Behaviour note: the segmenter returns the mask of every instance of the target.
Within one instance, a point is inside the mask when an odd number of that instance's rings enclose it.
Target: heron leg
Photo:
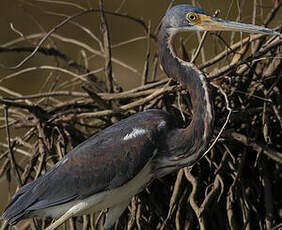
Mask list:
[[[110,207],[106,215],[106,219],[104,225],[104,230],[110,230],[111,228],[119,218],[123,212],[127,207],[130,201],[130,200],[123,202],[118,205],[111,208]]]
[[[60,226],[62,224],[67,220],[72,217],[86,209],[89,206],[84,202],[80,202],[71,208],[64,214],[58,219],[53,223],[48,226],[45,230],[53,230]]]

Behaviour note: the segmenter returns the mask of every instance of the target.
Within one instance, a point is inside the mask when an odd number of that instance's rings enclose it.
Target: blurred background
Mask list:
[[[62,15],[71,15],[79,11],[78,5],[84,8],[99,8],[98,0],[78,1],[64,1],[67,5],[52,3],[52,1],[16,1],[2,0],[0,12],[0,28],[1,32],[0,43],[2,45],[12,40],[19,39],[20,35],[11,29],[10,23],[24,36],[43,33],[51,29],[63,19]],[[143,69],[146,56],[146,46],[147,42],[144,38],[146,35],[142,27],[138,24],[127,19],[114,16],[107,16],[111,37],[111,41],[113,45],[138,37],[144,37],[129,44],[112,49],[113,57],[120,60],[141,73]],[[220,17],[261,25],[274,4],[274,0],[232,0],[228,1],[214,0],[183,1],[177,0],[173,4],[196,4],[212,14],[219,9],[220,11]],[[152,1],[146,0],[143,1],[137,0],[124,1],[120,0],[105,0],[105,10],[110,11],[116,11],[117,9],[122,13],[126,13],[135,17],[143,19],[145,23],[151,22],[151,32],[155,31],[161,19],[171,2],[170,0],[156,0]],[[23,94],[27,93],[38,92],[38,87],[44,82],[44,78],[39,77],[43,71],[35,71],[10,80],[2,82],[4,86]],[[70,23],[68,23],[57,31],[56,33],[65,37],[79,40],[94,49],[99,50],[99,45],[88,35],[79,28]],[[140,76],[133,71],[114,63],[113,70],[118,81],[125,89],[132,88],[140,83]],[[65,54],[78,61],[83,61],[83,48],[69,42],[65,42],[60,39],[50,39],[43,45],[52,47],[54,44]],[[98,14],[91,13],[74,20],[85,26],[99,38],[102,39],[100,32],[100,20]],[[20,62],[28,53],[0,53],[0,63],[12,66]],[[218,40],[209,35],[204,47],[207,59],[219,51]],[[53,62],[53,57],[49,58],[42,55],[37,55],[24,66],[47,65]],[[192,51],[198,45],[196,33],[186,35],[188,51]],[[92,70],[99,69],[103,59],[98,56],[93,55],[88,61],[89,68]],[[270,24],[269,27],[277,26],[280,22],[282,15],[278,13],[279,17]],[[10,72],[0,69],[1,78]],[[254,4],[256,4],[256,17],[253,19]],[[231,33],[226,33],[226,39],[231,39]],[[96,75],[103,77],[103,71]],[[240,34],[236,33],[237,39],[240,39]],[[28,45],[27,41],[24,45]]]
[[[95,0],[68,1],[20,0],[2,0],[0,10],[0,46],[25,46],[34,47],[42,36],[59,23],[67,16],[72,15],[83,9],[92,8],[99,8],[99,2]],[[150,28],[151,33],[156,32],[161,19],[170,5],[183,4],[193,4],[201,7],[212,14],[219,9],[219,17],[261,25],[277,1],[273,0],[199,0],[195,1],[165,0],[104,0],[104,7],[106,11],[124,13],[142,19]],[[141,25],[128,19],[115,16],[107,15],[111,42],[113,46],[112,52],[113,62],[113,73],[119,85],[125,90],[133,88],[140,84],[148,47],[147,35]],[[72,23],[68,23],[58,30],[55,37],[51,37],[44,43],[43,47],[55,47],[73,60],[86,66],[89,70],[94,71],[96,76],[101,79],[106,78],[103,70],[104,60],[99,53],[100,47],[98,42],[80,27]],[[71,80],[69,74],[59,72],[53,76],[48,70],[37,70],[27,71],[14,77],[10,75],[16,71],[0,68],[0,85],[19,95],[25,95],[43,92],[47,89],[56,88],[82,90],[74,84],[64,84]],[[82,25],[103,41],[100,28],[100,14],[90,13],[78,18],[73,21]],[[197,65],[226,48],[215,36],[208,36],[204,46],[205,55],[197,59]],[[0,52],[0,63],[9,66],[15,66],[30,53],[24,52]],[[54,66],[59,61],[52,57],[37,54],[20,69],[38,66]],[[7,184],[5,177],[0,178],[0,215],[9,200],[10,195],[9,191],[14,189]],[[198,38],[196,33],[183,35],[185,46],[190,56],[198,44]],[[228,44],[234,43],[248,35],[227,33],[222,35]],[[282,9],[268,27],[272,28],[281,24]],[[0,135],[1,142],[5,143],[5,129],[1,128]],[[150,47],[152,55],[156,47],[155,42],[151,38]],[[166,78],[164,74],[158,69],[156,79]],[[148,81],[154,80],[152,67],[148,75]],[[17,130],[12,130],[11,136],[15,137],[21,132]],[[1,90],[0,96],[10,94]],[[150,62],[154,62],[154,56],[150,55]],[[62,67],[68,63],[60,63]],[[52,79],[46,83],[46,78]],[[4,111],[0,111],[2,118]],[[96,55],[91,49],[97,51]],[[4,124],[3,119],[0,124]],[[8,77],[10,79],[2,79]]]

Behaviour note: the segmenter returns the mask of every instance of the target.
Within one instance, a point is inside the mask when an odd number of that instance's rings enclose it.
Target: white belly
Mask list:
[[[31,213],[30,216],[49,216],[53,218],[57,218],[61,216],[73,207],[78,206],[81,208],[75,215],[76,216],[93,213],[104,209],[113,207],[129,200],[135,195],[141,191],[152,179],[152,172],[151,161],[149,161],[145,167],[131,180],[127,183],[119,187],[112,190],[100,192],[82,200],[78,200],[72,201],[68,203],[51,207],[45,209],[37,210]]]

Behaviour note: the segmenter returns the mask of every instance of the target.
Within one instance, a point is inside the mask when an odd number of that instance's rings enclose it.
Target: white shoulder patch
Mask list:
[[[162,120],[158,125],[158,128],[161,128],[165,126],[166,125],[166,121]]]
[[[131,133],[125,135],[123,139],[124,140],[129,140],[141,135],[145,134],[146,132],[146,130],[144,129],[133,128],[132,132],[129,132]]]

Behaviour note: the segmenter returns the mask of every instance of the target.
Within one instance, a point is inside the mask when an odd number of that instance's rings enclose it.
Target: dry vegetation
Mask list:
[[[282,83],[281,38],[261,35],[253,35],[233,44],[226,44],[219,34],[213,34],[225,47],[224,51],[199,65],[200,70],[215,69],[208,74],[210,80],[216,118],[214,134],[214,144],[204,158],[194,166],[192,170],[185,168],[174,174],[153,182],[140,194],[134,199],[114,229],[230,229],[235,230],[244,229],[248,230],[259,229],[281,229],[282,197],[281,176],[282,154],[282,95]],[[64,36],[56,34],[59,29],[84,14],[89,14],[96,10],[86,10],[80,9],[78,14],[67,18],[48,33],[35,36],[21,37],[8,45],[0,47],[0,53],[12,52],[29,54],[27,59],[14,68],[13,72],[0,78],[0,88],[1,92],[0,105],[3,112],[1,130],[7,137],[0,145],[0,177],[4,177],[8,182],[15,181],[19,187],[33,180],[48,170],[72,148],[93,134],[116,122],[140,111],[152,108],[162,109],[174,114],[182,126],[187,125],[192,112],[191,104],[185,92],[181,90],[176,82],[168,82],[167,79],[156,81],[156,76],[162,74],[156,55],[150,45],[154,46],[156,35],[146,22],[118,11],[110,13],[119,17],[123,17],[144,27],[144,39],[148,39],[147,59],[144,64],[144,70],[140,73],[143,85],[125,92],[119,84],[112,70],[112,62],[120,62],[123,66],[128,65],[111,57],[111,46],[107,18],[109,14],[101,14],[101,41],[82,25],[76,25],[92,36],[100,45],[100,50],[86,50],[89,55],[100,55],[105,59],[101,69],[105,75],[105,80],[99,80],[87,64],[87,58],[81,63],[71,58],[46,41],[50,38],[63,40]],[[23,96],[1,85],[5,81],[34,70],[50,71],[50,78],[46,78],[46,86],[41,93]],[[75,218],[65,224],[68,229],[101,229],[103,215]],[[34,57],[35,53],[54,57],[54,64],[29,67],[25,67],[24,62]],[[38,221],[26,220],[19,229],[42,229],[50,220]],[[264,19],[266,27],[276,15],[281,5],[281,1],[274,1],[273,11]],[[70,75],[73,79],[63,84],[49,84],[62,73]],[[184,45],[180,45],[179,54],[185,59],[187,55]],[[19,128],[23,133],[15,137],[10,134]],[[87,47],[82,41],[76,40],[78,47]]]

